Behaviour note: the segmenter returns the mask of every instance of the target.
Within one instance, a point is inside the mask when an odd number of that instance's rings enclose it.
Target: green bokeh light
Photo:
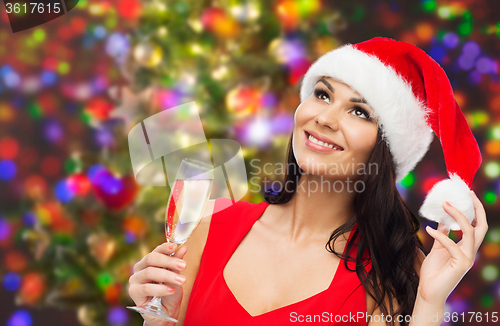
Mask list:
[[[470,12],[466,11],[463,15],[464,21],[458,26],[458,30],[457,30],[460,35],[465,36],[469,35],[472,31],[473,27],[473,20]]]
[[[487,123],[489,119],[489,114],[482,110],[479,110],[472,113],[473,127],[475,127],[483,125]]]
[[[32,37],[34,37],[32,38],[38,42],[41,42],[45,40],[46,34],[44,30],[40,28],[39,28],[35,30]]]
[[[410,172],[402,179],[400,183],[403,187],[408,188],[412,187],[414,185],[415,181],[415,176],[413,172]]]
[[[72,157],[69,157],[64,163],[64,168],[67,173],[76,173],[80,172],[82,168],[82,164],[80,160]]]
[[[426,0],[422,1],[422,6],[425,11],[432,11],[436,8],[436,4],[435,0]]]
[[[61,62],[58,66],[58,68],[57,69],[60,74],[64,74],[63,75],[68,73],[70,69],[70,65],[66,62]]]
[[[117,20],[115,16],[111,16],[113,17],[108,17],[105,22],[105,27],[106,25],[107,29],[111,29],[115,27],[117,23]]]
[[[364,18],[366,14],[366,10],[365,7],[359,4],[356,4],[354,8],[354,13],[351,15],[349,20],[352,22],[356,22],[360,21]]]
[[[482,307],[489,308],[493,307],[495,301],[492,295],[488,294],[486,294],[481,297],[480,302]]]
[[[484,196],[484,199],[487,203],[491,204],[497,201],[497,196],[495,192],[491,191],[487,191]]]
[[[488,138],[495,140],[500,140],[500,125],[498,125],[492,128],[488,131]]]
[[[461,23],[458,28],[458,30],[457,30],[460,35],[465,36],[469,35],[472,31],[472,23],[468,21]]]
[[[35,102],[33,102],[29,104],[28,108],[28,112],[31,117],[35,119],[39,119],[42,115],[42,110],[40,106]]]
[[[112,275],[108,273],[104,272],[104,273],[99,274],[96,281],[97,281],[97,286],[102,290],[103,290],[107,287],[113,284],[114,281]]]

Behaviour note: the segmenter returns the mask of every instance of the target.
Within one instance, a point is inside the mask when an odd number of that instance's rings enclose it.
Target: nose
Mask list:
[[[326,127],[331,129],[334,131],[338,131],[339,127],[339,118],[338,116],[339,112],[339,108],[335,108],[335,106],[331,106],[324,110],[315,117],[315,122],[321,126],[322,127]]]

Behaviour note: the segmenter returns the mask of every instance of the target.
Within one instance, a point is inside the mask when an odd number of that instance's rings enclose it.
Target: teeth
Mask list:
[[[309,140],[314,143],[333,149],[338,150],[340,151],[341,149],[337,147],[332,144],[325,143],[321,141],[318,140],[311,135],[309,135]]]

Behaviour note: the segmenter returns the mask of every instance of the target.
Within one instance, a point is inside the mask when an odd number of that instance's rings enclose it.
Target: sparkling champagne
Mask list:
[[[166,227],[166,235],[169,242],[180,244],[186,242],[190,235],[198,225],[202,218],[210,195],[213,179],[192,179],[190,180],[176,179],[172,188],[167,206]]]

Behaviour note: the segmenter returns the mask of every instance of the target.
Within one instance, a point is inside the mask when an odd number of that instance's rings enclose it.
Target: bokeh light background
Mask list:
[[[300,80],[310,64],[321,55],[345,43],[357,43],[375,36],[385,36],[412,43],[422,48],[442,66],[450,78],[456,97],[480,146],[484,161],[474,180],[473,188],[485,206],[489,223],[489,230],[472,268],[449,297],[446,309],[460,318],[442,325],[493,325],[492,313],[500,314],[499,258],[500,254],[500,74],[500,4],[496,1],[407,1],[231,0],[193,1],[81,0],[75,9],[54,21],[16,34],[12,33],[3,6],[0,16],[0,324],[11,326],[52,325],[142,325],[140,316],[123,308],[132,303],[127,294],[128,280],[133,264],[164,240],[162,219],[168,194],[165,189],[138,186],[132,177],[126,134],[135,123],[163,109],[194,100],[198,103],[207,138],[230,138],[242,143],[246,164],[257,157],[261,168],[267,163],[282,163],[299,98]],[[415,215],[433,183],[447,177],[440,143],[436,138],[425,158],[397,187]],[[245,200],[259,203],[267,186],[282,176],[257,175],[255,163],[246,165],[250,177],[255,177]],[[433,240],[423,231],[427,223],[436,228],[435,223],[422,219],[421,239],[429,250]],[[450,238],[459,241],[461,232],[451,232]],[[482,313],[471,319],[469,312]]]

